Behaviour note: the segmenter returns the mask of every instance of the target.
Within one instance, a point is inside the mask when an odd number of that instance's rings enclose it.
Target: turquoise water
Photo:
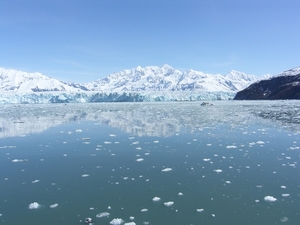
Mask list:
[[[145,103],[46,105],[1,106],[0,119],[0,203],[0,224],[83,224],[86,217],[92,217],[95,224],[176,224],[180,225],[213,224],[300,224],[300,178],[299,173],[300,144],[299,101],[255,102],[229,102],[213,102],[214,106],[202,106],[198,103]]]

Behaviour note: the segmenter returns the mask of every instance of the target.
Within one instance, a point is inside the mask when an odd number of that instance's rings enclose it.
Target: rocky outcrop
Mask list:
[[[252,84],[244,90],[238,92],[233,100],[263,100],[296,99],[300,99],[300,73],[299,73],[295,75],[290,75],[278,76],[271,78],[267,80],[262,80],[258,82]]]

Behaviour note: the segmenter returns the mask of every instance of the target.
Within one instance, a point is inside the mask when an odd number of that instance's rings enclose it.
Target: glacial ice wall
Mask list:
[[[84,103],[107,102],[144,102],[167,101],[197,101],[220,100],[229,100],[233,99],[236,93],[234,92],[200,92],[196,93],[192,92],[134,92],[136,93],[128,92],[119,93],[117,92],[112,93],[100,92],[90,92],[79,92],[75,93],[71,92],[48,92],[28,93],[24,93],[20,94],[9,92],[11,93],[0,93],[0,104],[37,104],[60,103]]]

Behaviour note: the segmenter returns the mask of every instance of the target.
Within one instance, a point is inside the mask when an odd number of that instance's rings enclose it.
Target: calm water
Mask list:
[[[213,106],[200,106],[200,102],[188,103],[132,103],[49,105],[0,105],[0,223],[5,224],[81,225],[86,217],[92,217],[95,225],[110,224],[148,224],[159,225],[174,224],[178,225],[217,224],[227,225],[238,224],[300,224],[300,101],[244,102],[212,102]]]

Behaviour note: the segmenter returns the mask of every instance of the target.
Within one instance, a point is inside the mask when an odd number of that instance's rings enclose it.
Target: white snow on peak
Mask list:
[[[274,77],[287,76],[292,76],[299,75],[300,73],[300,66],[292,69],[288,70],[287,70],[279,74],[274,76]]]
[[[29,73],[22,71],[16,71],[18,70],[0,68],[0,91],[11,91],[19,93],[37,92],[48,91],[59,91],[76,92],[78,89],[70,86],[62,82],[52,78],[46,76],[42,74],[37,72],[33,73]]]
[[[112,91],[116,92],[129,91],[133,92],[134,91],[178,91],[209,92],[219,91],[230,92],[235,92],[244,88],[259,79],[258,77],[251,75],[247,75],[241,72],[233,71],[225,76],[218,74],[214,75],[191,69],[183,71],[175,69],[167,64],[162,65],[164,66],[148,66],[143,68],[139,66],[129,70],[124,70],[119,72],[113,73],[106,77],[93,82],[87,83],[86,86],[89,90],[98,91]]]

